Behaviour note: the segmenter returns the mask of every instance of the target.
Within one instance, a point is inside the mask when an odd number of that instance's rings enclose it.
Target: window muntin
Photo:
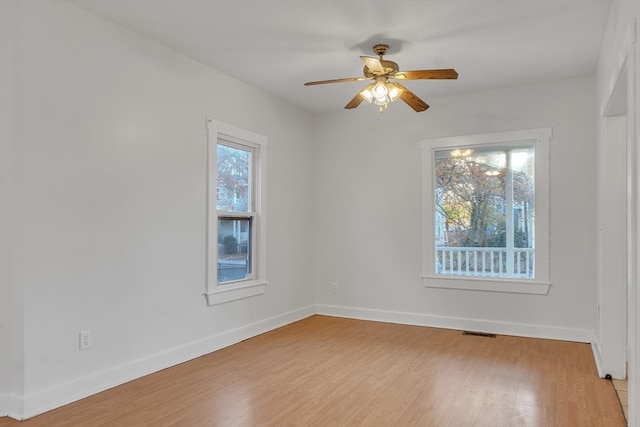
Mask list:
[[[549,147],[551,135],[551,127],[527,130],[437,138],[421,141],[423,164],[423,266],[422,280],[425,287],[521,293],[546,294],[550,288],[549,275]],[[485,171],[496,176],[509,170],[513,174],[525,173],[530,174],[533,195],[532,199],[527,199],[528,218],[526,243],[513,244],[514,248],[531,254],[521,255],[519,271],[515,266],[513,277],[508,276],[495,267],[494,274],[490,274],[490,256],[486,254],[485,267],[475,258],[482,259],[481,254],[463,253],[460,263],[454,261],[451,275],[441,268],[442,255],[437,256],[436,247],[443,246],[447,225],[444,215],[436,216],[436,205],[441,194],[436,194],[437,182],[435,171],[436,163],[450,157],[473,158],[475,152],[478,157],[475,162],[478,168],[485,161]],[[527,166],[522,165],[522,159],[517,159],[520,153],[512,157],[512,167],[506,169],[506,159],[482,158],[493,156],[492,151],[519,150],[533,148],[533,157]],[[521,205],[522,210],[513,216],[513,221],[524,229],[524,218],[516,215],[526,215]],[[463,267],[468,259],[471,263],[479,262],[481,267],[470,267],[469,272]],[[515,197],[516,205],[523,203],[523,197]],[[494,262],[499,262],[501,256],[495,255]],[[462,211],[458,220],[464,224]],[[503,230],[507,230],[507,214]],[[504,201],[496,204],[509,203],[504,195]],[[532,246],[528,248],[515,248],[517,246]],[[459,264],[462,268],[459,275],[457,269]],[[475,268],[484,275],[476,274]],[[450,260],[447,252],[445,262]],[[519,256],[514,255],[516,264]],[[507,262],[504,255],[503,266]],[[524,256],[531,257],[525,261]],[[469,225],[472,218],[467,219]],[[523,262],[527,267],[523,269]]]
[[[535,152],[533,144],[512,143],[507,145],[474,147],[467,146],[434,150],[434,235],[436,275],[449,275],[503,277],[530,279],[535,277],[534,265],[535,261],[535,193],[534,178]]]

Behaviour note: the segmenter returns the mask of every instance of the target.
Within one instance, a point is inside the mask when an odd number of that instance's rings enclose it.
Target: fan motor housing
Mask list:
[[[386,75],[398,72],[399,71],[399,67],[397,63],[392,61],[386,60],[380,60],[381,65],[384,69],[384,73],[381,75]],[[382,74],[375,73],[370,70],[366,65],[363,70],[364,76],[368,78],[375,77]]]

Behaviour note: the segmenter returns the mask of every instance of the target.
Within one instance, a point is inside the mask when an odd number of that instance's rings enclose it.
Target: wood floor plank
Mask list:
[[[458,331],[319,316],[313,316],[191,361],[136,380],[22,422],[0,417],[0,427],[113,426],[315,426],[528,427],[623,427],[625,422],[612,382],[598,378],[590,347],[586,344],[505,336],[490,338],[462,334]]]

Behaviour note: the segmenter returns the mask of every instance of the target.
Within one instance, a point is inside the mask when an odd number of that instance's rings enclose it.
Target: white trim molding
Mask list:
[[[266,214],[267,210],[266,191],[267,174],[266,169],[268,137],[208,118],[207,117],[206,121],[207,137],[207,199],[206,228],[207,232],[206,277],[205,295],[208,305],[221,304],[264,294],[267,286],[266,273],[267,264],[266,260],[267,252]],[[251,214],[253,220],[251,253],[249,257],[254,264],[251,270],[251,276],[243,280],[222,283],[218,283],[218,217],[223,211],[217,211],[217,149],[219,140],[232,141],[238,145],[252,150],[254,163],[250,172],[252,184],[251,206],[246,214]]]
[[[15,419],[20,420],[24,420],[23,412],[24,414],[22,400],[16,394],[0,394],[0,417],[5,416]]]
[[[402,312],[343,306],[325,305],[316,305],[316,314],[382,322],[458,330],[469,330],[504,335],[578,342],[591,343],[593,339],[593,331],[586,329],[558,327],[543,325],[517,323],[479,319]]]
[[[439,276],[422,276],[423,285],[428,288],[459,289],[466,290],[513,293],[517,293],[541,295],[547,295],[551,286],[550,282],[529,281],[512,279],[473,277]]]
[[[552,136],[552,127],[481,134],[426,139],[421,141],[422,157],[422,212],[423,224],[422,237],[423,252],[422,263],[423,272],[421,276],[424,286],[428,288],[437,288],[547,295],[551,286],[550,275],[550,239],[549,235],[550,225],[550,182],[550,140]],[[453,275],[436,274],[435,238],[434,223],[435,219],[434,198],[435,185],[433,174],[436,151],[477,146],[487,147],[494,146],[501,146],[505,145],[532,144],[535,152],[535,267],[533,279]]]
[[[266,292],[267,282],[261,281],[256,281],[256,282],[244,284],[240,286],[235,286],[226,288],[222,287],[210,292],[205,293],[208,305],[216,305],[263,294]]]

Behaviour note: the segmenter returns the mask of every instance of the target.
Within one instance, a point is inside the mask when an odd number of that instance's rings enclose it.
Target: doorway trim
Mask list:
[[[637,87],[637,75],[638,71],[636,46],[637,26],[635,20],[628,28],[621,43],[618,63],[611,75],[610,85],[600,109],[601,125],[601,135],[600,150],[606,150],[606,126],[615,123],[615,116],[625,117],[623,133],[625,138],[626,160],[626,235],[626,307],[621,308],[626,311],[626,351],[628,386],[628,424],[640,426],[640,317],[638,313],[640,306],[640,292],[638,288],[638,267],[640,263],[640,226],[638,222],[640,209],[640,176],[639,172],[640,158],[640,148],[637,137],[637,130],[640,123]],[[606,326],[608,319],[599,316],[597,323],[599,331]],[[603,303],[602,294],[598,294],[598,305]],[[603,375],[602,369],[607,367],[598,365],[599,373]],[[596,354],[596,362],[604,362],[597,359],[602,354]],[[598,289],[601,293],[601,282]]]

